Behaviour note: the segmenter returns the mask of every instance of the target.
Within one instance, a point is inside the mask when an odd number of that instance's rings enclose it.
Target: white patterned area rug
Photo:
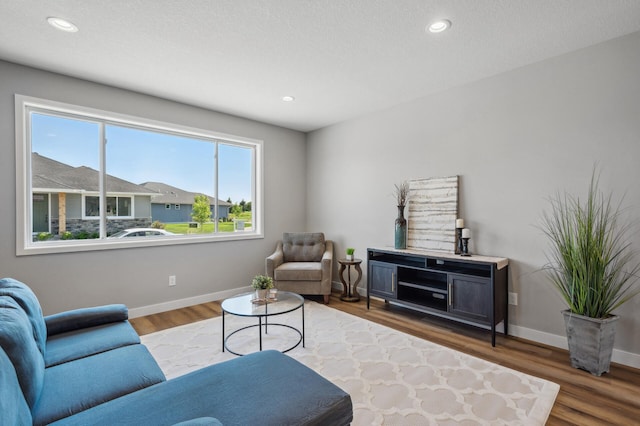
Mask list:
[[[547,419],[559,390],[557,384],[491,363],[328,307],[312,301],[305,301],[305,347],[299,346],[287,353],[351,394],[354,410],[354,425],[543,425]],[[222,352],[221,318],[217,317],[143,336],[142,341],[149,349],[168,378],[173,378],[202,367],[234,358],[229,352]],[[268,326],[268,335],[263,337],[263,349],[285,349],[293,345],[300,337],[287,327]],[[258,329],[253,327],[241,331],[229,338],[228,346],[235,351],[243,353],[258,351]],[[227,334],[244,326],[257,323],[257,319],[237,317],[227,314],[225,318]],[[301,310],[270,318],[270,321],[301,328]]]

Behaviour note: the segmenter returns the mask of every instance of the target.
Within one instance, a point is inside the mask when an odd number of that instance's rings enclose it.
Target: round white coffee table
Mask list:
[[[302,343],[302,347],[305,347],[304,334],[304,298],[296,293],[281,291],[277,291],[277,300],[262,301],[258,303],[253,302],[255,292],[243,294],[226,299],[221,303],[222,313],[222,351],[226,351],[239,356],[245,355],[229,348],[228,342],[231,337],[240,331],[254,327],[258,327],[259,350],[262,351],[263,330],[264,328],[264,334],[268,334],[268,327],[286,327],[296,332],[299,336],[298,341],[293,345],[280,352],[284,353],[293,349]],[[225,314],[230,314],[235,316],[250,317],[255,317],[259,320],[257,324],[253,324],[237,329],[226,335],[225,320]],[[301,329],[292,326],[287,324],[268,322],[267,318],[288,313],[300,309],[301,309]]]

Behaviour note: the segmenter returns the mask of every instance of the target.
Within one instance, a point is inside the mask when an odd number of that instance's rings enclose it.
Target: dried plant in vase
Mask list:
[[[408,200],[409,194],[409,184],[406,180],[400,184],[395,184],[395,193],[397,200],[397,207],[405,207]]]
[[[395,193],[397,200],[398,216],[395,220],[395,249],[406,249],[407,245],[407,222],[404,216],[404,210],[409,197],[409,183],[405,181],[400,184],[395,184]]]

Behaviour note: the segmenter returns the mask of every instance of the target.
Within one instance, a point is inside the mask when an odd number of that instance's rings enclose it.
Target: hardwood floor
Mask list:
[[[588,373],[570,367],[567,351],[513,337],[498,336],[495,348],[491,346],[488,332],[431,317],[372,299],[371,309],[367,311],[365,299],[357,303],[340,302],[339,293],[334,293],[328,306],[448,347],[513,369],[558,383],[561,388],[549,418],[547,425],[640,425],[640,370],[612,363],[611,371],[598,378]],[[210,302],[203,304],[149,316],[132,319],[131,323],[140,335],[221,315],[220,302]],[[321,298],[309,298],[320,303]]]

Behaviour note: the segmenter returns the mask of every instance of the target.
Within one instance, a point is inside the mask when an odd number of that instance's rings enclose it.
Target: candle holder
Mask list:
[[[462,242],[462,247],[461,256],[465,256],[469,257],[471,256],[468,251],[468,242],[470,238],[466,237],[468,238],[461,238]]]
[[[456,234],[457,238],[456,245],[455,254],[461,254],[463,251],[462,232],[462,228],[456,228]]]

